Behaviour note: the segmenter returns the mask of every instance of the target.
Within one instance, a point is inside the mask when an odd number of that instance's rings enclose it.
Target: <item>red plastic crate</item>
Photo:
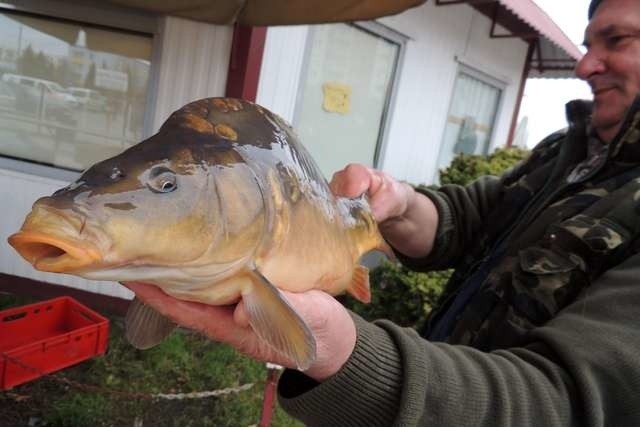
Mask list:
[[[34,379],[104,353],[107,347],[109,324],[109,320],[89,309],[70,297],[61,297],[46,301],[0,311],[0,390],[5,390]]]

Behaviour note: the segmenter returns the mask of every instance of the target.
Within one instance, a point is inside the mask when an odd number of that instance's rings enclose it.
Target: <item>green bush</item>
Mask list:
[[[450,275],[450,271],[439,271],[427,273],[420,273],[411,271],[397,263],[386,261],[382,265],[372,270],[370,276],[370,282],[372,290],[372,300],[370,304],[363,304],[351,299],[347,302],[348,307],[366,319],[371,320],[383,318],[388,319],[402,326],[420,328],[424,325],[426,318],[425,314],[432,309],[443,287]]]
[[[470,155],[462,153],[458,154],[452,161],[449,167],[440,170],[440,184],[452,184],[467,185],[479,177],[485,175],[500,175],[507,170],[523,159],[529,154],[528,150],[517,148],[496,149],[498,150],[488,156]]]
[[[435,305],[442,290],[450,277],[451,271],[437,271],[426,273],[420,273],[411,271],[396,263],[386,262],[372,270],[370,277],[372,292],[372,303],[368,305],[361,304],[351,299],[346,303],[348,307],[366,319],[371,320],[383,318],[391,320],[402,326],[413,327],[419,330],[424,326],[427,315]],[[499,175],[523,159],[528,155],[528,151],[516,147],[506,149],[499,149],[487,157],[461,154],[455,157],[450,166],[440,171],[440,180],[442,184],[453,184],[466,185],[484,174]]]

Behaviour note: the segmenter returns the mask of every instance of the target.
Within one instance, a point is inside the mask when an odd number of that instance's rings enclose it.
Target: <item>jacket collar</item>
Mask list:
[[[610,157],[615,158],[619,158],[623,161],[631,161],[640,162],[640,94],[635,99],[628,111],[621,127],[618,133],[611,143]]]
[[[626,114],[621,127],[618,133],[610,143],[608,149],[608,158],[618,158],[626,162],[640,162],[640,93],[634,100]],[[582,133],[586,135],[589,143],[599,139],[596,135],[591,126],[591,118],[592,102],[583,100],[574,100],[566,104],[566,113],[570,128],[577,133]],[[581,141],[581,145],[584,145],[584,141]]]

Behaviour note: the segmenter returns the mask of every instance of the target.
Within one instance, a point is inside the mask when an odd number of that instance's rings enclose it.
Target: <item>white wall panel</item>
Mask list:
[[[296,99],[303,62],[308,31],[308,26],[285,26],[281,27],[272,27],[268,28],[256,102],[278,114],[290,123],[293,121]]]
[[[224,95],[226,86],[228,67],[234,27],[213,25],[172,17],[163,17],[158,45],[160,49],[157,88],[155,95],[155,110],[153,121],[154,134],[170,114],[187,103],[201,98]]]

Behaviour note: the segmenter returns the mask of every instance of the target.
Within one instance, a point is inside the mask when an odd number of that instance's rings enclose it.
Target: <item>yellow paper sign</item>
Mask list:
[[[351,101],[350,101],[352,89],[349,85],[333,82],[330,82],[323,84],[323,109],[328,112],[340,113],[341,114],[346,114],[350,112],[350,107]]]

